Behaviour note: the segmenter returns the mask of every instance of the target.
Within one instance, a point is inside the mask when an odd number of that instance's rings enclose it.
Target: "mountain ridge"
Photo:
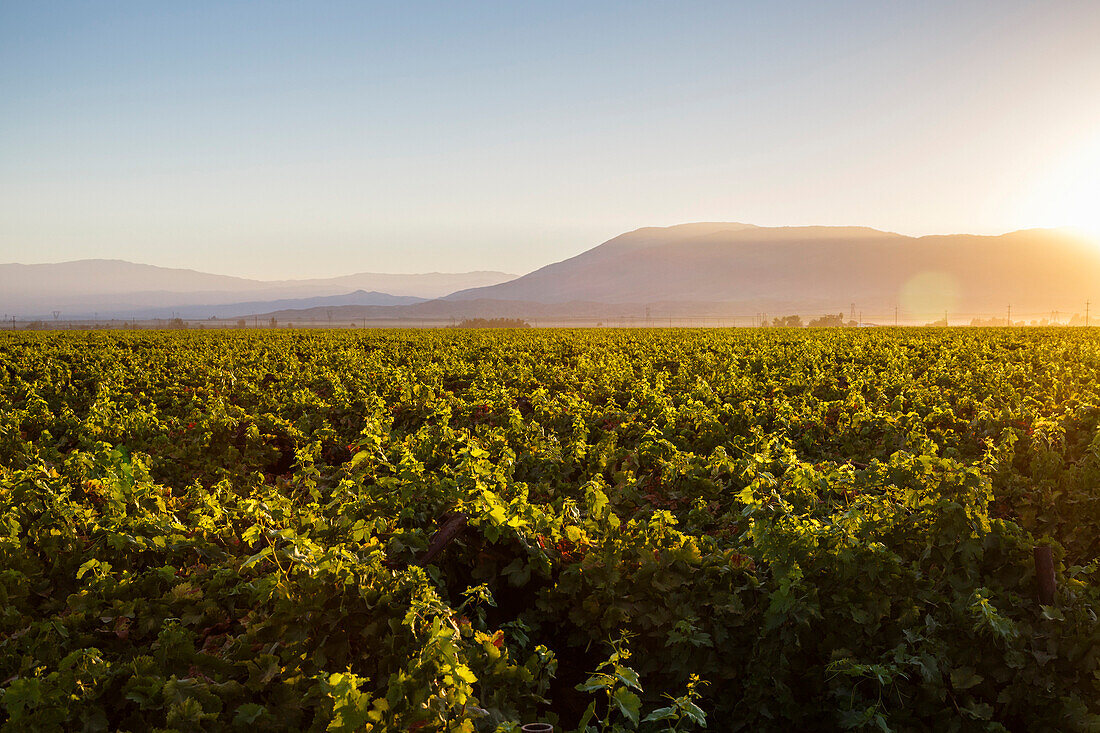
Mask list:
[[[406,296],[395,296],[381,292],[360,290],[340,295],[285,299],[269,301],[249,301],[215,305],[211,304],[172,306],[156,308],[129,309],[125,308],[103,311],[96,314],[106,319],[117,319],[128,320],[136,317],[143,320],[175,318],[192,319],[229,319],[255,316],[259,313],[281,310],[327,309],[351,306],[374,307],[406,306],[428,301],[429,299]]]
[[[481,270],[462,273],[431,273],[403,274],[362,272],[328,278],[264,281],[181,268],[169,268],[117,259],[87,259],[53,263],[0,263],[0,309],[32,315],[60,310],[68,317],[77,317],[99,312],[184,308],[194,306],[214,306],[317,297],[335,297],[358,291],[381,293],[389,296],[430,299],[473,286],[496,284],[516,277],[509,273]]]
[[[131,285],[130,292],[104,293],[113,282],[83,283],[85,289],[101,288],[96,296],[65,291],[66,281],[52,282],[53,294],[35,293],[41,309],[62,309],[67,317],[81,305],[90,312],[96,303],[114,302],[124,317],[135,311],[187,313],[200,317],[313,317],[339,307],[341,315],[385,320],[430,317],[438,319],[552,314],[565,320],[571,312],[627,318],[642,317],[654,303],[669,314],[774,312],[831,313],[857,305],[869,312],[905,311],[940,318],[945,311],[992,313],[1011,304],[1018,312],[1071,311],[1100,296],[1100,244],[1072,230],[1032,228],[999,234],[935,234],[916,237],[860,226],[802,226],[764,227],[738,222],[697,222],[666,227],[643,227],[618,235],[579,254],[517,277],[492,271],[399,275],[364,273],[312,280],[260,281],[111,260],[90,261]],[[35,278],[26,277],[27,269],[49,265],[0,265],[0,305],[15,290],[34,292]],[[211,289],[191,292],[133,291],[133,287],[177,285],[184,281]],[[362,281],[374,278],[394,287],[359,287]],[[416,286],[425,295],[402,295],[396,290]],[[133,273],[160,273],[164,278],[135,278]],[[473,277],[474,287],[448,288]],[[40,271],[56,277],[58,269]]]
[[[709,225],[706,231],[682,226],[641,229],[626,233],[573,257],[546,266],[508,282],[452,293],[445,300],[491,300],[554,303],[581,301],[615,303],[688,300],[710,302],[782,300],[814,309],[857,302],[879,309],[892,308],[904,300],[946,303],[948,308],[985,308],[1015,299],[1024,308],[1057,308],[1088,299],[1100,277],[1100,246],[1064,229],[1028,229],[997,235],[930,235],[915,237],[864,227],[760,227],[736,225],[734,230]],[[921,273],[939,274],[953,292],[913,294],[914,277],[919,290]],[[638,239],[644,246],[630,250],[626,243]]]

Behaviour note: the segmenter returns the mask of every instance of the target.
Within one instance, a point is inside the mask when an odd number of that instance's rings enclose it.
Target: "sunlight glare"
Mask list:
[[[1062,159],[1055,161],[1047,173],[1039,177],[1036,186],[1025,200],[1022,213],[1025,219],[1037,226],[1052,227],[1066,227],[1080,230],[1100,239],[1100,133],[1089,142],[1076,148]]]

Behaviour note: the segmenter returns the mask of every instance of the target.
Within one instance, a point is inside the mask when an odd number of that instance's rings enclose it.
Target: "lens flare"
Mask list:
[[[938,319],[943,318],[945,311],[949,314],[957,305],[960,293],[959,285],[956,279],[947,273],[932,271],[925,271],[913,276],[902,286],[898,299],[902,309],[913,316]]]

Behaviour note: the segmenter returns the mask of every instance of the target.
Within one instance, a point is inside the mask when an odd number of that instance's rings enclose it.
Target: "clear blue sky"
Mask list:
[[[571,256],[627,229],[702,220],[745,221],[758,224],[862,224],[906,233],[995,232],[1035,225],[1090,225],[1100,160],[1100,2],[584,2],[404,3],[1,2],[0,7],[0,263],[107,257],[266,278],[333,275],[355,271],[411,272],[492,269],[521,272]]]

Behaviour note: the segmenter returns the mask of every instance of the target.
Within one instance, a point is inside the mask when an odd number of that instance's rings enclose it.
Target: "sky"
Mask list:
[[[908,234],[1001,232],[1037,226],[1100,227],[1100,2],[1082,1],[763,2],[274,2],[0,2],[0,262],[53,262],[87,258],[114,258],[256,278],[324,277],[350,273],[492,270],[521,273],[577,254],[627,230],[695,221],[739,221],[762,225],[863,225]]]

